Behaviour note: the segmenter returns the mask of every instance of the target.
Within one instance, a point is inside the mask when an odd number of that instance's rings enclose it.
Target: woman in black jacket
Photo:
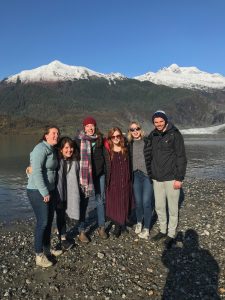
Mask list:
[[[97,206],[98,228],[98,233],[101,238],[106,239],[107,235],[105,231],[105,161],[104,154],[103,137],[96,127],[96,123],[95,119],[91,117],[88,117],[83,120],[83,129],[80,133],[75,139],[76,144],[78,145],[78,149],[80,149],[80,180],[81,192],[80,215],[79,235],[78,237],[81,242],[89,243],[88,237],[86,236],[85,229],[86,212],[88,207],[90,197],[94,197]]]

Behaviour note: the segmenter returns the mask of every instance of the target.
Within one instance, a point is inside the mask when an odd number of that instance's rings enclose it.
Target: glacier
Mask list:
[[[220,124],[222,125],[213,126],[202,128],[197,128],[185,129],[181,129],[180,132],[185,135],[201,135],[214,134],[223,133],[221,132],[225,131],[225,124]]]

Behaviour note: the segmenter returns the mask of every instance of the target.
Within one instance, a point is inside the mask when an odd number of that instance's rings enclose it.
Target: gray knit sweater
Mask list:
[[[137,140],[134,139],[133,142],[133,171],[138,170],[142,171],[143,173],[147,174],[146,166],[145,161],[143,150],[144,148],[144,143],[143,139]]]

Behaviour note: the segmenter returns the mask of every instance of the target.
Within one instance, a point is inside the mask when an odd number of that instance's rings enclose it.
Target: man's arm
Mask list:
[[[187,161],[186,154],[183,137],[179,131],[177,131],[175,137],[175,148],[176,162],[175,177],[175,181],[183,182],[186,172]]]

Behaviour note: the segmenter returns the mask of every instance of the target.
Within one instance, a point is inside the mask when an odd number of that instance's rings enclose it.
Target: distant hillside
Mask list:
[[[123,80],[114,79],[109,85],[109,79],[99,78],[89,79],[73,80],[54,82],[32,82],[24,84],[18,79],[16,83],[8,83],[5,81],[0,82],[0,128],[2,133],[7,132],[32,132],[44,124],[51,122],[60,126],[65,131],[72,132],[79,127],[83,118],[88,115],[93,115],[97,120],[100,128],[105,131],[111,126],[116,125],[126,129],[129,121],[136,119],[143,123],[145,128],[149,130],[151,126],[151,117],[153,112],[158,109],[165,110],[173,122],[181,128],[188,128],[198,126],[208,126],[225,122],[225,91],[217,91],[209,93],[201,91],[196,91],[179,88],[173,88],[157,85],[147,81],[142,82],[137,80],[123,78]]]

